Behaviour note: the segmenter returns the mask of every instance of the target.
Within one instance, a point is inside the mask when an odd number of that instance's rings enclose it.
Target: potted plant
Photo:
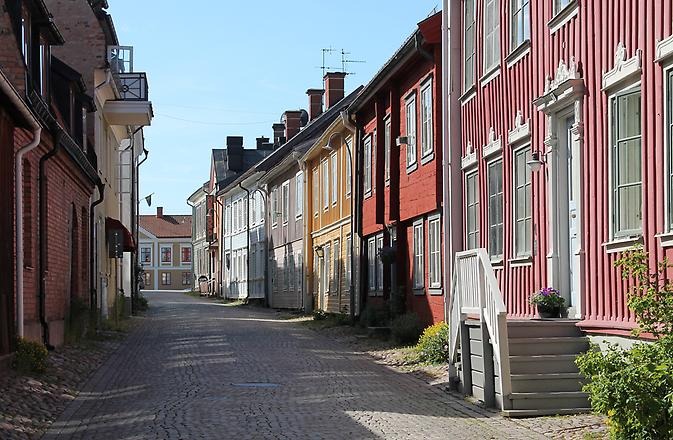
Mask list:
[[[546,287],[531,295],[530,303],[535,305],[540,318],[559,318],[561,313],[561,308],[565,305],[565,300],[556,289],[550,287]]]

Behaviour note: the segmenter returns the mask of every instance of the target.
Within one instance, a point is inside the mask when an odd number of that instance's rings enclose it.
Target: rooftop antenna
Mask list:
[[[363,60],[359,60],[351,59],[348,56],[352,54],[344,49],[338,50],[331,47],[321,49],[322,53],[322,64],[320,67],[322,71],[322,76],[324,77],[327,71],[339,70],[347,75],[353,75],[356,73],[348,70],[349,65],[355,63],[367,63]],[[335,52],[340,52],[341,56],[341,64],[340,68],[327,65],[327,55]]]
[[[347,68],[349,64],[360,63],[366,63],[366,61],[362,60],[356,60],[348,58],[348,55],[351,55],[351,53],[347,52],[343,49],[341,49],[341,54],[342,72],[343,72],[347,75],[354,75],[355,73],[356,72],[349,71]]]
[[[330,46],[329,48],[323,48],[321,49],[322,53],[322,66],[321,64],[322,76],[324,77],[327,70],[331,70],[333,68],[331,67],[326,65],[326,58],[327,54],[330,54],[337,51],[338,50],[334,49]]]

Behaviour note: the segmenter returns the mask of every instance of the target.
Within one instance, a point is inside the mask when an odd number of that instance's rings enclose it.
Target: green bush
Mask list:
[[[12,366],[13,368],[22,373],[36,373],[40,374],[45,372],[47,368],[47,362],[48,352],[46,348],[43,344],[19,338],[16,343],[16,352],[13,359]]]
[[[418,354],[420,361],[434,364],[447,362],[448,358],[448,346],[449,326],[444,322],[440,322],[426,328],[420,338],[418,343],[415,348]]]
[[[366,327],[380,327],[387,326],[390,321],[390,316],[389,311],[386,307],[369,304],[370,305],[366,305],[361,314],[361,323]]]
[[[391,324],[391,333],[394,340],[399,343],[404,344],[414,344],[417,342],[422,330],[422,326],[419,318],[414,312],[409,312],[395,318]]]

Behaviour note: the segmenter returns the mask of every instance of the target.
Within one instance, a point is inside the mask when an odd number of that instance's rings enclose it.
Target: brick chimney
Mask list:
[[[324,87],[326,91],[326,109],[331,108],[336,103],[345,97],[345,79],[346,73],[342,72],[327,72],[324,77]]]
[[[271,150],[273,147],[273,143],[269,143],[270,139],[267,137],[262,136],[257,138],[256,139],[256,146],[257,150]]]
[[[230,170],[235,171],[243,171],[243,137],[239,136],[227,136],[226,138],[228,166]]]
[[[320,89],[308,89],[306,92],[309,98],[309,120],[312,121],[318,117],[323,113],[323,97],[326,90]]]
[[[272,127],[274,134],[273,144],[276,146],[282,145],[285,141],[285,124],[283,123],[275,123]]]
[[[156,216],[158,218],[163,218],[163,207],[157,207]]]
[[[285,139],[289,141],[292,138],[300,131],[301,126],[301,122],[302,110],[287,110],[283,115],[283,119],[285,123]]]

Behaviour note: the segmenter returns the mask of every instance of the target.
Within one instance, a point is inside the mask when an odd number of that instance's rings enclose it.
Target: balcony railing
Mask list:
[[[136,73],[115,73],[114,76],[122,100],[135,101],[148,101],[148,86],[146,73],[142,72],[138,72]]]

